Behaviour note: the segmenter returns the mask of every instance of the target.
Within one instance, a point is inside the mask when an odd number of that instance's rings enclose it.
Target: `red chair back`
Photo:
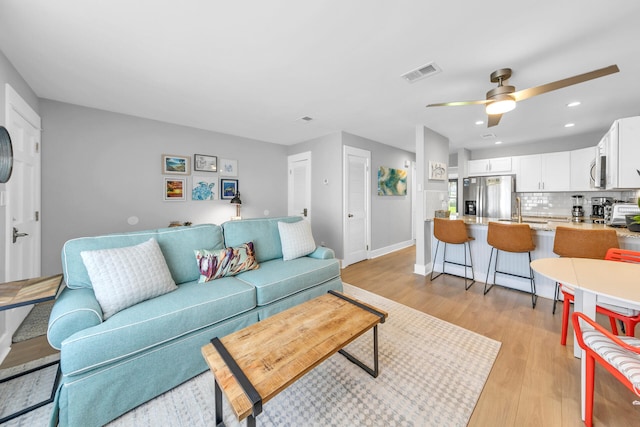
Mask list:
[[[607,252],[605,258],[606,260],[610,260],[622,262],[636,263],[640,263],[640,252],[631,250],[622,249],[614,248],[610,248]]]

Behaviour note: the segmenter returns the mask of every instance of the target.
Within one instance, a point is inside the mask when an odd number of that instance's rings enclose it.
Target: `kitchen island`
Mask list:
[[[531,254],[533,259],[557,257],[553,252],[553,245],[555,234],[555,229],[559,226],[584,229],[611,229],[608,225],[583,222],[573,222],[568,218],[523,217],[521,222],[529,224],[533,233],[533,238],[536,248]],[[461,217],[467,225],[469,235],[475,238],[470,244],[474,268],[475,279],[481,283],[475,284],[482,286],[486,279],[491,247],[487,242],[487,235],[488,223],[492,221],[499,221],[499,218],[492,218],[469,216]],[[524,254],[519,254],[500,252],[499,269],[503,271],[511,271],[517,274],[527,273],[528,263],[528,257]],[[640,251],[640,233],[632,232],[625,228],[612,228],[616,230],[621,248]],[[499,274],[496,280],[499,285],[527,292],[531,291],[529,280]],[[555,288],[555,282],[535,273],[536,293],[541,297],[553,299]],[[464,259],[463,245],[447,245],[447,259],[462,263]],[[458,275],[464,275],[464,268],[456,265],[447,264],[446,271]],[[435,246],[437,241],[433,236],[433,220],[427,220],[431,238],[431,254],[435,253]],[[442,271],[442,249],[435,263],[435,271]],[[489,275],[494,275],[492,269]],[[490,292],[486,297],[491,297]]]

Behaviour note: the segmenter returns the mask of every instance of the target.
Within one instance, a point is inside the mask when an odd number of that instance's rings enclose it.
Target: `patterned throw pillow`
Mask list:
[[[316,245],[312,235],[312,231],[308,221],[302,220],[294,223],[278,222],[278,226],[282,249],[283,257],[284,261],[295,259],[310,254],[316,249]]]
[[[259,264],[256,262],[253,242],[249,242],[236,247],[231,247],[219,250],[212,251],[206,250],[195,250],[196,261],[200,272],[199,284],[212,280],[227,276],[232,276],[244,271],[251,270],[259,268]]]
[[[103,311],[103,319],[107,319],[119,311],[143,301],[159,296],[177,289],[161,250],[156,240],[152,238],[146,242],[133,246],[120,248],[85,251],[80,253],[92,284],[95,295]]]

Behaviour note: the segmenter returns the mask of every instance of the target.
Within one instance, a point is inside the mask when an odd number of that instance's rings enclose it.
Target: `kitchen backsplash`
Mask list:
[[[517,196],[521,197],[522,213],[523,216],[551,216],[570,217],[573,205],[573,201],[572,196],[576,194],[583,194],[583,208],[586,216],[592,215],[591,197],[611,197],[617,200],[635,202],[640,195],[640,191],[604,191],[602,192],[587,192],[581,193],[571,192],[562,192],[546,193],[542,192],[530,193],[516,193]]]

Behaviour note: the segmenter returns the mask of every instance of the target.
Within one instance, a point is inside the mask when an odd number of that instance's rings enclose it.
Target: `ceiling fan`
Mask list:
[[[512,71],[510,68],[499,69],[493,72],[490,76],[490,81],[494,83],[499,83],[497,87],[487,92],[485,100],[452,102],[432,104],[427,105],[427,107],[443,106],[456,106],[480,104],[484,104],[486,112],[489,116],[488,127],[497,126],[503,114],[514,109],[517,102],[545,93],[590,80],[619,72],[618,66],[614,64],[607,67],[542,85],[522,90],[516,92],[514,86],[506,85],[503,84],[511,77]]]

